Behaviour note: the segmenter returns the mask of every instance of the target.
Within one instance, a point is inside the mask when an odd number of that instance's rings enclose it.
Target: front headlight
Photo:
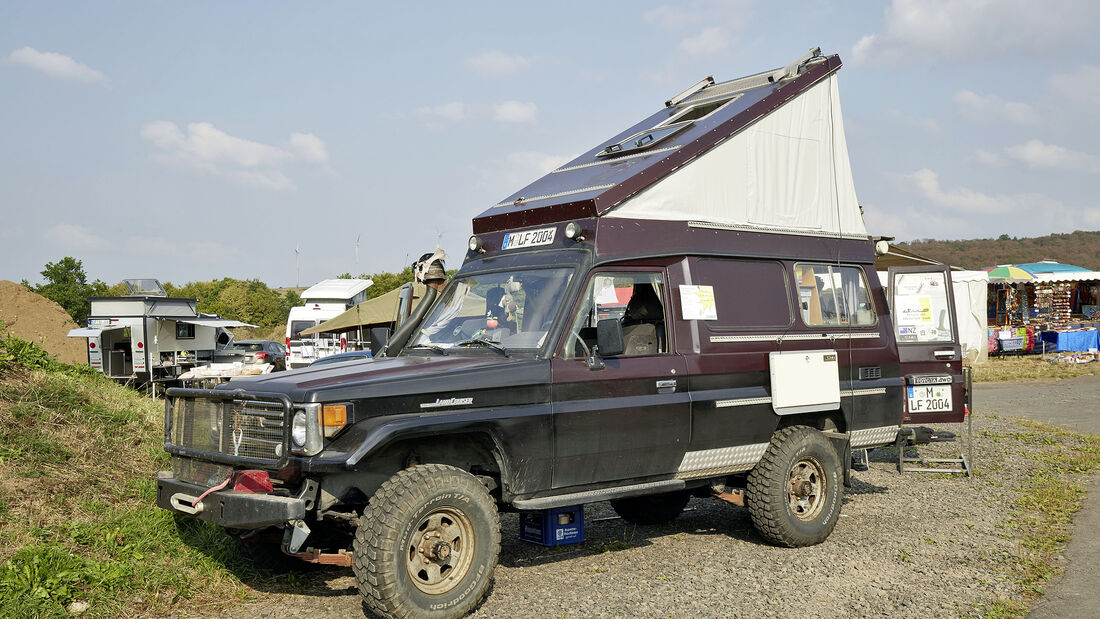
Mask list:
[[[308,423],[305,411],[299,410],[294,415],[292,423],[292,432],[291,437],[295,447],[300,448],[305,446],[307,438]]]

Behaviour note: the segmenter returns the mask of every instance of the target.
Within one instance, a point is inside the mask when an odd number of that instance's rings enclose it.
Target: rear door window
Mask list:
[[[291,321],[291,339],[299,339],[302,331],[312,327],[318,324],[314,321]]]
[[[869,287],[862,269],[858,267],[823,264],[800,264],[794,265],[801,319],[808,326],[874,326],[877,322],[877,317],[869,292]]]

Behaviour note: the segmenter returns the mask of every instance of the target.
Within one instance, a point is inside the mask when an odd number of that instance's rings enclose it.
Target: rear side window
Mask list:
[[[858,267],[814,264],[795,264],[795,276],[798,288],[800,312],[803,323],[809,326],[874,326],[877,321],[876,313],[870,298],[868,285],[862,269]]]
[[[755,328],[786,328],[792,324],[793,318],[789,299],[787,279],[783,266],[778,262],[703,258],[696,261],[692,269],[694,284],[713,287],[717,319],[702,322],[713,330]]]
[[[300,336],[302,331],[315,326],[317,323],[313,321],[291,321],[291,339],[298,339]]]

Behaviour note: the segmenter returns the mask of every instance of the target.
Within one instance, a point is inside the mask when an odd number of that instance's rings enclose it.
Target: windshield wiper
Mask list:
[[[425,344],[417,344],[408,348],[414,349],[419,348],[426,348],[439,353],[444,356],[447,356],[447,349],[437,345]]]
[[[507,348],[497,342],[483,338],[476,338],[457,343],[455,346],[462,346],[474,344],[480,344],[488,346],[491,348],[500,352],[506,357],[510,357],[510,354]]]

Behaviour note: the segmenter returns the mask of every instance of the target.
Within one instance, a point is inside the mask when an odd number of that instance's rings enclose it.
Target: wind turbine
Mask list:
[[[358,234],[354,246],[355,250],[356,268],[357,272],[359,269],[359,249],[361,234]]]
[[[296,287],[300,287],[300,266],[299,262],[300,250],[300,245],[296,245],[295,249],[296,267]]]

